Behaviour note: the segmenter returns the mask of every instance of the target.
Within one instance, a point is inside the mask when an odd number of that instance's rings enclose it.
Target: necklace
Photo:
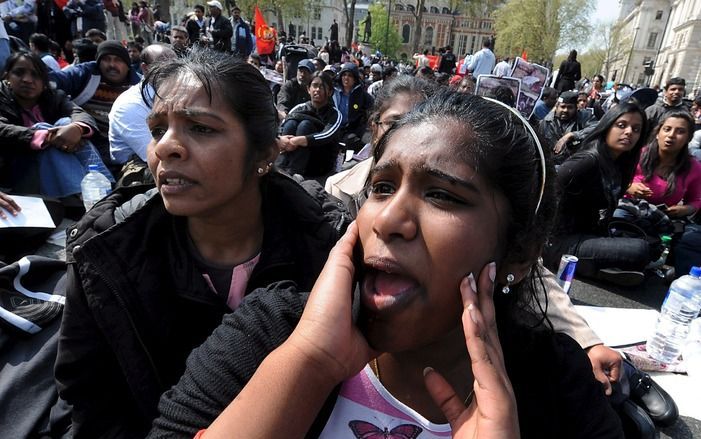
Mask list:
[[[376,376],[378,380],[382,385],[382,381],[380,373],[379,365],[377,359],[378,358],[373,358],[369,364],[372,370]],[[463,404],[467,407],[472,401],[472,397],[474,393],[474,389],[472,389],[467,396],[463,402]]]

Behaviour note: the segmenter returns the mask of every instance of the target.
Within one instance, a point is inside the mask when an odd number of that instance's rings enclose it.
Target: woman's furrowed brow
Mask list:
[[[417,166],[416,165],[415,170],[426,174],[439,179],[444,180],[453,185],[463,186],[466,189],[476,193],[480,192],[477,186],[472,182],[455,176],[447,173],[443,171],[429,166],[425,164],[421,164]]]
[[[172,113],[176,114],[176,115],[188,118],[203,117],[213,118],[223,123],[225,122],[220,116],[210,111],[204,109],[190,108],[172,110]],[[147,116],[147,120],[152,120],[157,119],[162,117],[166,117],[169,111],[165,110],[163,111],[153,111]]]

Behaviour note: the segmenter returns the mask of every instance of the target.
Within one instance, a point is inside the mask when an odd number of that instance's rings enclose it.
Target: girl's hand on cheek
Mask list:
[[[318,363],[320,373],[327,373],[330,379],[337,383],[359,372],[376,353],[371,350],[362,334],[352,321],[351,308],[354,269],[353,250],[359,238],[357,224],[353,222],[331,252],[323,270],[313,288],[300,321],[287,343],[291,344],[314,363]]]
[[[477,283],[472,275],[463,279],[460,286],[464,309],[462,319],[466,343],[471,360],[472,373],[474,377],[474,397],[467,408],[449,383],[437,372],[430,368],[425,369],[425,382],[429,392],[446,417],[452,428],[453,438],[505,439],[520,438],[516,403],[513,390],[505,369],[503,354],[497,332],[494,303],[492,296],[496,266],[492,262],[482,269]]]

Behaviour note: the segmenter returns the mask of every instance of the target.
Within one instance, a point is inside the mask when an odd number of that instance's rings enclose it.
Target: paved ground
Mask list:
[[[659,310],[665,296],[668,285],[660,278],[652,277],[647,279],[645,283],[639,287],[631,288],[620,288],[591,281],[582,282],[576,280],[571,288],[571,295],[575,304],[629,308],[650,308]],[[659,430],[659,438],[681,439],[701,438],[701,420],[687,417],[682,417],[671,427]]]

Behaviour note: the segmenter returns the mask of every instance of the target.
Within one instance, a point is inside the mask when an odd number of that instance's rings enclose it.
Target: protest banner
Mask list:
[[[516,57],[512,70],[511,77],[519,79],[521,83],[520,94],[518,100],[518,109],[524,117],[529,118],[534,110],[536,103],[540,99],[550,72],[547,68],[536,64],[530,63],[519,57]]]
[[[474,93],[479,96],[492,97],[517,109],[519,94],[520,96],[521,82],[519,79],[510,77],[500,77],[493,75],[478,75]]]

